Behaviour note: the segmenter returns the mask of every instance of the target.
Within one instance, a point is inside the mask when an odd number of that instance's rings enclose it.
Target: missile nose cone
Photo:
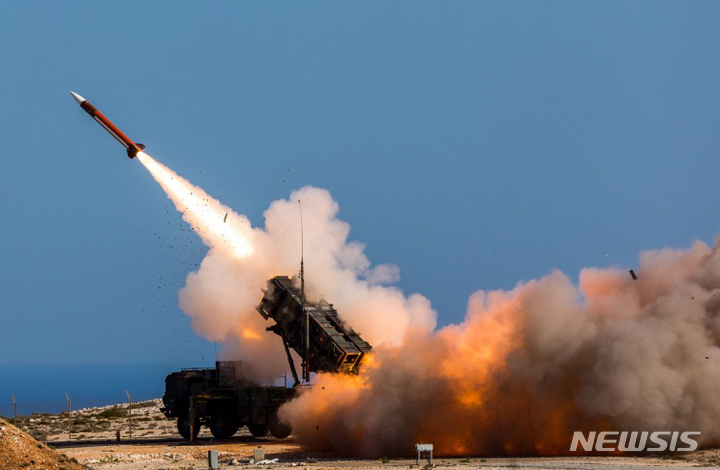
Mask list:
[[[71,93],[73,96],[78,105],[81,105],[86,99],[79,95],[71,91]]]

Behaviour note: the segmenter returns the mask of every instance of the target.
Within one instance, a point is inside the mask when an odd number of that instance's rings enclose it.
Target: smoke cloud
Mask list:
[[[310,446],[363,456],[407,454],[415,442],[433,442],[438,452],[445,455],[567,455],[573,431],[701,431],[700,445],[717,444],[720,434],[720,254],[699,241],[686,251],[665,249],[641,254],[637,282],[625,270],[588,268],[581,272],[578,287],[557,270],[538,280],[521,284],[509,292],[477,292],[471,297],[465,322],[432,332],[408,336],[400,347],[378,348],[374,363],[355,378],[320,376],[318,385],[284,407],[283,416],[293,424],[296,434]]]
[[[419,294],[407,296],[390,284],[399,277],[396,266],[372,266],[359,243],[348,241],[349,225],[337,218],[338,206],[327,191],[309,186],[292,193],[288,199],[274,202],[265,213],[265,228],[255,228],[245,219],[145,155],[141,159],[210,249],[198,270],[189,275],[179,301],[200,334],[225,344],[228,357],[247,360],[256,374],[273,375],[285,371],[285,355],[279,340],[264,329],[268,325],[255,310],[267,278],[297,273],[300,256],[299,198],[303,207],[308,297],[315,300],[325,298],[334,303],[343,319],[375,347],[358,376],[319,374],[315,385],[281,409],[281,417],[292,424],[295,436],[309,447],[365,457],[408,455],[416,442],[434,443],[438,455],[567,455],[573,431],[701,431],[700,445],[720,444],[720,253],[699,241],[687,250],[663,250],[641,253],[636,281],[623,269],[584,268],[576,285],[559,270],[508,291],[478,291],[470,297],[464,322],[435,330],[435,314],[428,300]]]
[[[209,340],[224,343],[224,357],[245,361],[248,372],[260,378],[273,378],[287,371],[287,360],[281,342],[274,334],[264,331],[270,324],[255,311],[268,278],[279,275],[294,275],[298,272],[301,255],[301,240],[299,200],[303,211],[306,294],[309,300],[328,299],[336,306],[342,318],[373,345],[400,345],[406,332],[412,329],[431,331],[436,325],[436,314],[426,298],[416,293],[407,297],[398,289],[388,284],[397,280],[399,269],[392,265],[372,265],[363,252],[364,245],[348,240],[350,225],[337,218],[339,207],[326,190],[308,186],[293,192],[289,198],[273,202],[264,214],[265,228],[253,228],[245,216],[239,215],[146,154],[138,154],[140,160],[165,190],[177,209],[210,249],[197,271],[191,273],[179,295],[181,308],[192,318],[193,327]]]

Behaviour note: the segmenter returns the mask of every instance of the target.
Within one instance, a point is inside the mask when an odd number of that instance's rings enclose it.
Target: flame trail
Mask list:
[[[154,178],[163,188],[174,203],[178,211],[182,213],[183,217],[202,238],[207,246],[227,251],[237,258],[243,258],[251,254],[253,250],[247,238],[249,227],[247,220],[238,216],[235,212],[157,161],[144,152],[138,152],[137,157]],[[228,213],[233,215],[231,222],[227,223]]]

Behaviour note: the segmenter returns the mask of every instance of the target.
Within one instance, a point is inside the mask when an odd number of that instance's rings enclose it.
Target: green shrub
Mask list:
[[[127,414],[126,411],[113,407],[98,413],[97,417],[102,418],[121,418],[126,417]]]

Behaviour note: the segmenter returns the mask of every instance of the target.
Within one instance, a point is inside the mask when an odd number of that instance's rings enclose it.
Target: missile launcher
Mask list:
[[[282,337],[286,349],[291,348],[303,358],[305,347],[305,315],[308,315],[309,339],[307,364],[309,372],[358,373],[363,357],[371,351],[371,345],[362,339],[360,335],[343,323],[333,305],[325,301],[315,302],[303,302],[301,292],[291,279],[285,276],[278,276],[269,280],[263,297],[257,309],[264,318],[273,320],[275,324],[267,328]]]
[[[257,384],[242,375],[239,362],[219,361],[214,369],[187,369],[167,375],[163,412],[167,418],[177,418],[178,431],[185,439],[194,440],[201,426],[208,426],[214,437],[221,439],[233,436],[240,426],[246,425],[251,434],[261,438],[269,433],[277,438],[284,438],[291,434],[291,426],[279,420],[278,411],[282,404],[296,397],[301,385],[290,350],[294,350],[305,360],[307,371],[358,374],[363,357],[371,351],[371,346],[341,320],[333,306],[326,301],[314,302],[303,301],[302,290],[287,276],[278,276],[269,280],[257,310],[266,319],[275,322],[266,329],[279,335],[282,339],[295,383],[295,388]],[[309,340],[306,349],[305,338]]]

